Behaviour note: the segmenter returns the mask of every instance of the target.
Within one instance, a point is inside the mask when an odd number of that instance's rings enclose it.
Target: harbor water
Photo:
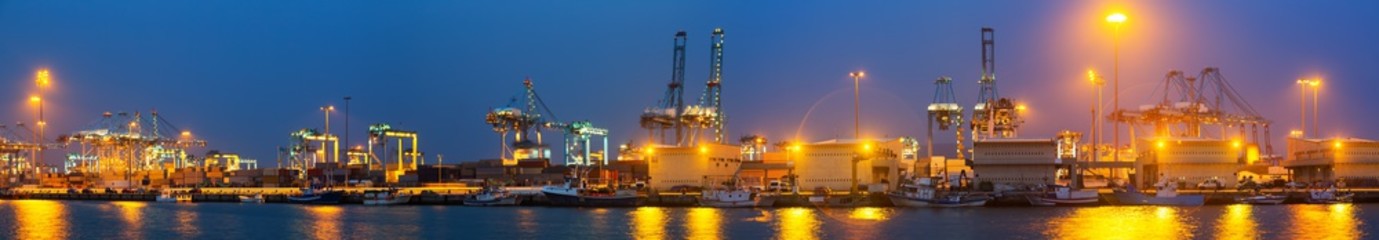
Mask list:
[[[280,204],[115,202],[94,201],[0,200],[0,239],[871,239],[1288,239],[1374,239],[1375,223],[1379,221],[1379,204],[1291,205],[1223,205],[1192,207],[1114,206],[1084,207],[994,207],[951,209],[860,208],[779,208],[757,209],[673,208],[658,207],[614,208],[499,207],[417,206],[369,207],[357,205],[315,206]]]

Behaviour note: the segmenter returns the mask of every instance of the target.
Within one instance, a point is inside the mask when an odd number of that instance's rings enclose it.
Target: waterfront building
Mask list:
[[[1379,143],[1373,140],[1353,138],[1311,139],[1289,137],[1287,141],[1287,155],[1282,165],[1290,171],[1294,180],[1307,182],[1318,181],[1331,181],[1343,179],[1349,182],[1372,181],[1379,178]]]
[[[1199,184],[1213,179],[1221,183],[1226,188],[1233,188],[1237,183],[1239,172],[1249,164],[1259,161],[1257,146],[1244,144],[1238,140],[1227,140],[1200,138],[1181,138],[1165,137],[1163,138],[1148,138],[1139,140],[1140,146],[1147,146],[1135,165],[1137,174],[1136,179],[1142,187],[1157,182],[1165,178],[1184,183],[1191,187],[1195,187]]]

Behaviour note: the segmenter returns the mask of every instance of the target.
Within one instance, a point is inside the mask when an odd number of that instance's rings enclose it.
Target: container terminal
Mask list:
[[[1024,204],[1028,196],[1042,194],[1052,185],[1088,189],[1104,196],[1121,189],[1163,189],[1163,183],[1175,184],[1182,194],[1204,194],[1208,203],[1228,203],[1250,194],[1277,194],[1292,202],[1308,201],[1309,189],[1332,187],[1354,194],[1354,201],[1379,201],[1379,142],[1356,138],[1318,138],[1315,110],[1311,120],[1313,131],[1306,131],[1307,109],[1300,110],[1304,129],[1290,131],[1281,153],[1269,139],[1273,121],[1259,114],[1225,77],[1229,70],[1205,66],[1199,71],[1168,71],[1159,86],[1160,100],[1123,108],[1114,90],[1112,110],[1090,103],[1092,126],[1069,126],[1065,129],[1092,129],[1090,133],[1068,130],[1049,136],[1021,135],[1020,128],[1027,123],[1020,117],[1027,107],[1020,100],[1002,97],[997,90],[994,28],[980,28],[981,62],[976,103],[959,103],[952,76],[934,77],[932,101],[928,103],[926,122],[913,124],[926,130],[926,136],[877,138],[860,135],[834,139],[778,139],[744,132],[735,140],[726,130],[729,119],[722,109],[733,106],[723,101],[724,30],[718,27],[709,34],[710,73],[699,98],[686,100],[686,46],[690,35],[681,30],[674,35],[672,76],[662,97],[641,112],[639,126],[601,126],[589,121],[563,121],[544,105],[535,79],[522,79],[519,92],[508,105],[489,109],[483,118],[496,134],[490,138],[504,153],[493,159],[444,163],[440,156],[429,156],[418,146],[423,131],[383,122],[367,124],[367,145],[341,148],[342,139],[331,131],[330,116],[336,107],[324,106],[325,125],[284,133],[290,144],[278,147],[274,168],[260,168],[268,159],[247,158],[232,151],[210,150],[198,156],[193,149],[210,149],[214,144],[172,124],[176,115],[151,111],[103,112],[84,128],[61,132],[47,130],[41,112],[42,97],[31,97],[41,111],[36,122],[0,125],[0,166],[5,198],[154,201],[164,192],[188,192],[190,201],[242,201],[242,196],[257,195],[265,202],[287,202],[307,189],[326,187],[344,191],[343,203],[364,202],[374,192],[387,190],[414,196],[403,204],[459,204],[489,186],[501,186],[527,205],[547,204],[548,187],[579,178],[580,195],[597,188],[635,191],[639,205],[695,205],[725,186],[776,198],[772,206],[888,206],[887,193],[901,190],[916,177],[936,180],[938,188],[988,194],[994,204]],[[1321,83],[1320,79],[1298,79],[1302,102]],[[56,166],[34,161],[46,154],[66,153],[64,164]],[[609,131],[644,131],[633,139],[609,140]],[[1090,69],[1086,77],[1091,84],[1104,87],[1109,79]],[[1114,125],[1115,141],[1102,141],[1107,123]],[[36,84],[48,85],[49,73],[45,69],[36,74]],[[955,136],[956,142],[935,144],[934,135]],[[549,146],[544,138],[561,137],[564,146]],[[867,75],[860,71],[848,73],[855,83]],[[1121,143],[1120,133],[1133,140]]]

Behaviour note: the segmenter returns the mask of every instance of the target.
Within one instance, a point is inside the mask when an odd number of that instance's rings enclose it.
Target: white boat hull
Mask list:
[[[1095,204],[1099,202],[1099,198],[1084,198],[1062,199],[1043,196],[1028,196],[1027,199],[1031,205],[1040,206],[1072,205],[1086,205]]]
[[[720,208],[736,208],[759,207],[769,207],[774,205],[775,199],[773,198],[768,198],[758,197],[751,200],[728,201],[704,200],[699,202],[700,206]]]
[[[968,207],[975,207],[984,206],[989,199],[983,198],[975,199],[971,199],[963,201],[952,202],[944,201],[938,201],[930,199],[924,199],[912,198],[894,195],[889,196],[893,205],[903,207],[920,207],[943,208]]]
[[[508,197],[484,200],[472,198],[465,199],[463,204],[467,206],[515,206],[521,204],[521,199],[516,196],[508,196]]]
[[[1245,197],[1238,199],[1239,202],[1249,204],[1255,204],[1266,205],[1281,204],[1286,200],[1286,196],[1265,195],[1267,196],[1255,196]]]

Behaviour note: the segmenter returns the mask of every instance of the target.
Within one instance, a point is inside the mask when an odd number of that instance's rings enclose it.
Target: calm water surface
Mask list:
[[[407,206],[385,207],[217,203],[176,204],[139,202],[0,200],[0,239],[452,239],[870,239],[1246,239],[1352,239],[1375,238],[1375,223],[1379,221],[1379,205],[1364,204],[1251,206],[1243,205],[1188,207],[1132,207],[1118,206],[1067,208],[994,207],[963,209],[916,209],[882,208],[833,209],[797,208],[759,209],[671,208],[642,207],[609,209],[529,207],[507,208],[483,208],[452,206]]]

